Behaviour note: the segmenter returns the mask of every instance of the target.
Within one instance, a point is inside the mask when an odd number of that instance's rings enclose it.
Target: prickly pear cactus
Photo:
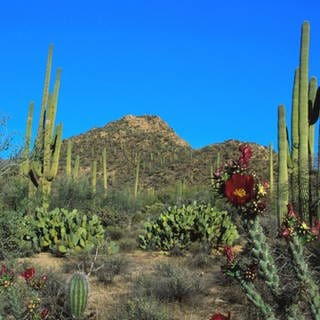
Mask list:
[[[42,251],[50,251],[56,254],[62,255],[68,252],[73,251],[89,250],[101,242],[104,238],[105,231],[97,215],[94,215],[89,218],[85,214],[81,213],[76,210],[71,211],[57,208],[51,211],[47,211],[42,208],[38,208],[33,218],[28,220],[33,230],[32,240],[35,248]]]
[[[238,237],[238,232],[229,215],[227,211],[222,211],[207,205],[198,204],[195,202],[190,205],[184,205],[180,207],[175,206],[168,208],[165,212],[161,214],[155,222],[147,222],[145,226],[146,231],[144,235],[140,235],[140,246],[145,249],[150,248],[165,250],[170,250],[176,247],[183,249],[187,248],[193,241],[204,241],[212,247],[220,245],[229,244],[233,243]]]

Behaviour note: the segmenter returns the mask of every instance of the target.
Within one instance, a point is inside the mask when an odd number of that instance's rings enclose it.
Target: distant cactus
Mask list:
[[[103,148],[102,155],[102,159],[103,175],[103,184],[105,193],[107,193],[108,184],[107,173],[107,157],[106,148]]]
[[[135,175],[134,192],[134,198],[137,198],[139,189],[139,176],[141,161],[140,153],[137,153],[135,157],[135,166],[136,164],[135,171]]]
[[[71,177],[72,168],[71,164],[72,160],[72,141],[70,140],[68,140],[67,148],[67,152],[66,167],[66,173],[67,177]]]
[[[92,178],[91,182],[92,186],[92,192],[95,194],[97,190],[97,160],[94,160],[92,164]]]
[[[78,319],[82,319],[87,304],[89,287],[87,278],[84,274],[79,272],[75,272],[72,276],[69,282],[68,287],[68,298],[67,296],[68,302],[69,310],[73,318]]]

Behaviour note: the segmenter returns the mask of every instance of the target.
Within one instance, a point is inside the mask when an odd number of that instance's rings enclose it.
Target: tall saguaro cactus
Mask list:
[[[299,66],[295,72],[292,100],[291,123],[291,146],[289,143],[289,136],[284,134],[283,129],[278,128],[279,158],[279,165],[278,180],[282,179],[280,171],[284,169],[284,155],[280,155],[280,144],[287,143],[287,166],[289,177],[289,195],[288,202],[291,202],[299,212],[301,218],[311,224],[313,219],[312,210],[312,190],[310,182],[311,178],[310,174],[313,169],[314,149],[314,126],[319,117],[320,101],[320,90],[317,86],[317,80],[314,76],[309,80],[309,53],[310,31],[309,22],[305,21],[302,26],[301,35],[300,58]],[[278,203],[283,201],[282,194],[284,191],[281,187],[280,181],[278,184]],[[282,216],[282,210],[283,204],[278,204],[278,218]],[[280,111],[278,117],[282,116]],[[283,120],[278,119],[279,122]]]
[[[49,48],[44,87],[39,124],[34,146],[32,152],[30,152],[30,140],[32,121],[33,103],[30,107],[27,124],[26,135],[26,142],[23,156],[24,158],[23,171],[30,179],[32,183],[40,192],[42,200],[42,204],[45,209],[49,206],[49,197],[51,189],[51,184],[56,176],[58,169],[62,136],[62,124],[60,124],[55,127],[55,122],[60,82],[61,69],[58,69],[57,71],[53,94],[49,93],[49,89],[52,61],[53,47],[52,44]]]
[[[300,56],[299,91],[299,150],[298,157],[299,164],[298,168],[299,184],[299,209],[301,217],[305,220],[308,215],[309,211],[309,165],[308,142],[309,132],[308,109],[308,76],[309,68],[308,64],[309,56],[310,27],[308,22],[304,22],[302,26],[301,39]]]
[[[288,173],[287,160],[288,151],[287,136],[286,125],[285,116],[286,118],[285,112],[285,108],[282,104],[278,108],[278,142],[279,154],[278,158],[279,163],[278,164],[278,188],[277,186],[278,192],[277,206],[278,218],[278,226],[280,226],[287,211],[287,206],[289,199]]]
[[[312,122],[317,120],[317,114],[316,114],[318,111],[315,104],[318,84],[316,77],[312,77],[309,83],[308,94],[309,120],[309,133],[308,131],[309,136],[308,143],[309,141],[310,159],[309,163],[311,171],[314,167],[314,161],[315,155],[314,148],[315,138],[314,140],[315,132],[315,124],[316,123]]]
[[[299,147],[299,122],[298,124],[299,116],[299,77],[300,79],[299,71],[299,67],[295,71],[293,88],[292,99],[291,124],[291,152],[290,156],[291,156],[290,162],[291,166],[291,170],[290,189],[292,194],[291,199],[292,203],[297,207],[299,203],[299,188],[297,187],[299,183],[298,169]]]

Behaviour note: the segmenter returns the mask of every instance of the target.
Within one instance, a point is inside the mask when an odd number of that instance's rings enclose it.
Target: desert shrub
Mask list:
[[[66,302],[66,286],[67,280],[66,276],[62,277],[60,272],[57,272],[51,269],[47,270],[42,270],[38,268],[40,273],[46,273],[47,277],[46,285],[42,288],[41,293],[42,298],[43,296],[44,306],[49,310],[48,317],[45,319],[52,320],[58,319],[63,320],[70,320],[65,302]]]
[[[51,209],[58,208],[64,208],[68,210],[76,209],[82,211],[87,211],[93,206],[94,202],[94,197],[91,186],[88,179],[86,177],[82,177],[78,179],[74,179],[67,177],[66,177],[55,180],[53,183],[52,189],[51,200],[50,205]]]
[[[175,246],[169,250],[169,255],[173,257],[181,257],[185,255],[185,253],[179,246]]]
[[[149,248],[165,250],[170,250],[175,247],[183,249],[188,247],[193,241],[202,241],[210,245],[210,247],[226,244],[232,244],[238,237],[238,233],[236,227],[232,222],[230,217],[227,211],[221,211],[209,205],[204,205],[194,202],[193,204],[180,207],[175,206],[170,208],[159,216],[155,222],[148,221],[145,226],[146,231],[144,235],[140,235],[140,246],[145,249]]]
[[[0,318],[3,319],[58,319],[63,320],[68,318],[64,317],[65,311],[64,303],[65,299],[64,281],[59,274],[50,270],[45,270],[45,272],[40,268],[18,263],[14,260],[15,264],[14,269],[11,263],[3,262],[0,271]]]
[[[213,258],[206,252],[200,252],[195,255],[191,257],[190,262],[189,262],[191,267],[196,268],[203,269],[212,266],[213,262]]]
[[[135,289],[138,295],[151,296],[161,301],[168,302],[177,302],[188,301],[189,299],[202,294],[207,290],[208,283],[205,279],[187,269],[168,263],[163,263],[156,266],[155,272],[149,275],[142,276],[135,282]]]
[[[27,217],[26,221],[28,221],[32,229],[31,239],[34,247],[43,251],[50,251],[57,254],[64,254],[70,251],[74,251],[89,250],[101,242],[104,238],[105,231],[98,217],[94,214],[90,219],[84,214],[76,210],[70,211],[63,209],[55,209],[51,211],[47,211],[43,209],[38,208],[32,217]]]
[[[110,256],[100,257],[96,263],[97,267],[95,272],[94,272],[97,277],[98,280],[106,284],[112,283],[114,279],[114,277],[123,273],[127,270],[128,264],[128,260],[122,255],[112,255]]]
[[[131,252],[137,249],[138,247],[138,243],[136,239],[134,238],[125,237],[121,239],[118,242],[119,247],[120,251],[125,252]]]
[[[123,300],[120,304],[116,306],[116,310],[113,315],[110,316],[110,320],[171,320],[174,319],[170,317],[166,311],[162,309],[160,305],[155,301],[148,297],[135,297],[137,298],[130,297]]]
[[[151,218],[151,219],[154,218],[158,217],[166,208],[165,204],[162,203],[158,201],[148,205],[147,205],[141,209],[140,213],[141,215],[144,219]]]
[[[26,255],[32,252],[31,242],[27,240],[27,235],[30,234],[31,229],[29,227],[25,222],[23,214],[19,212],[11,210],[3,210],[0,215],[0,259],[2,260],[10,258],[18,257]]]
[[[120,240],[124,235],[124,229],[117,225],[110,225],[105,228],[105,229],[107,237],[111,239],[112,240]]]
[[[3,317],[10,315],[14,317],[14,319],[22,319],[25,313],[25,307],[22,301],[25,301],[25,297],[27,296],[28,292],[27,288],[20,286],[14,285],[10,285],[10,287],[2,288],[0,295],[0,318],[3,319]]]
[[[122,226],[127,225],[129,221],[129,217],[126,215],[107,205],[105,207],[93,208],[92,207],[89,211],[94,214],[98,215],[102,223],[105,227],[112,226]]]
[[[5,179],[5,183],[3,182],[0,187],[0,199],[1,207],[6,210],[12,210],[19,211],[24,213],[29,209],[35,208],[36,206],[40,204],[40,198],[36,192],[30,200],[28,194],[28,181],[25,179],[23,179],[19,176],[12,176],[14,177],[9,177]]]

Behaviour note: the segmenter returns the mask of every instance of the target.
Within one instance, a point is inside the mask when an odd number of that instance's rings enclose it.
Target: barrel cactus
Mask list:
[[[80,272],[75,272],[71,277],[68,284],[68,289],[67,298],[69,310],[73,318],[78,319],[82,319],[87,304],[88,296],[88,292],[89,288],[87,276]]]

